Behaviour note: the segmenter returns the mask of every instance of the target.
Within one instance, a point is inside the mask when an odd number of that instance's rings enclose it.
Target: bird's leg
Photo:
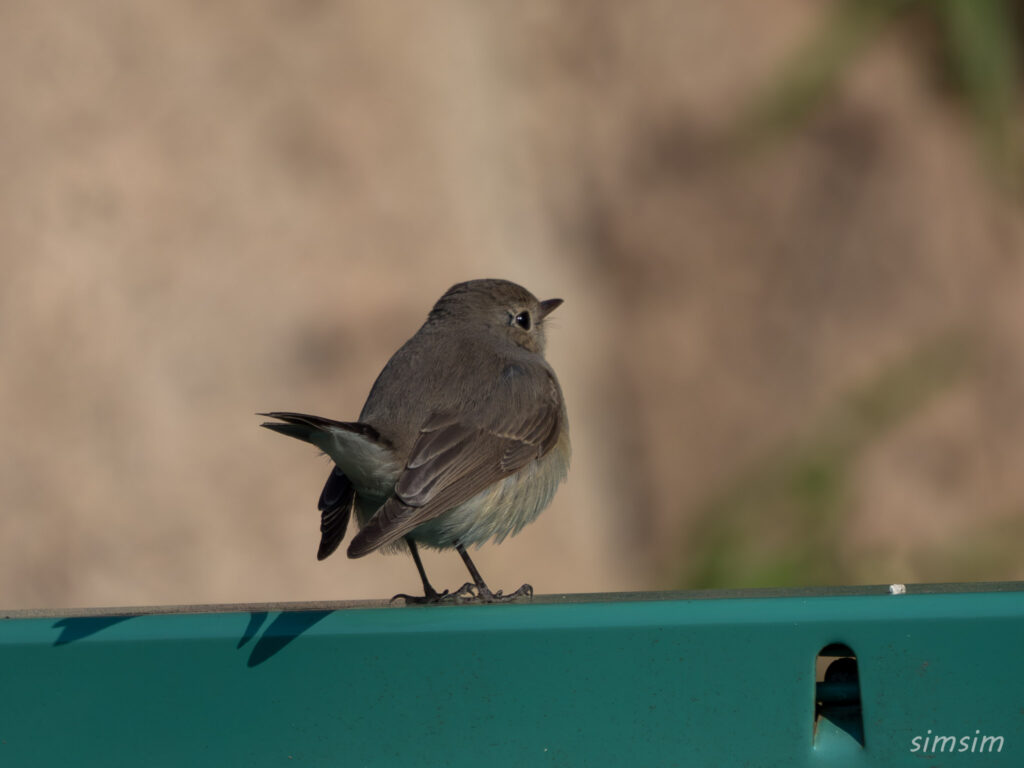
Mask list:
[[[428,579],[415,542],[409,537],[405,538],[421,579],[425,593],[423,597],[409,595],[401,593],[394,596],[391,600],[392,602],[400,598],[408,604],[429,604],[438,603],[446,599],[452,600],[454,596],[449,594],[448,589],[440,594],[433,588]]]
[[[488,603],[497,602],[504,602],[514,600],[520,597],[533,597],[533,589],[531,585],[525,583],[516,591],[508,595],[503,595],[501,589],[493,594],[486,584],[463,546],[460,542],[456,542],[455,547],[462,558],[473,580],[473,584],[467,583],[453,594],[453,597],[468,600],[477,600]],[[475,585],[476,594],[472,593]]]

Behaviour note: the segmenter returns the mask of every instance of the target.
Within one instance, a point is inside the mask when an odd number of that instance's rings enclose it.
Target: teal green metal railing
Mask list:
[[[390,607],[382,603],[275,605],[51,613],[9,612],[0,623],[0,766],[125,766],[440,765],[781,766],[1024,765],[1024,584],[910,586],[903,596],[882,587],[859,589],[565,596],[504,605]]]

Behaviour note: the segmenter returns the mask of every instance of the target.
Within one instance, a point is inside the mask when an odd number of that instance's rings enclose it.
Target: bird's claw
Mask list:
[[[533,587],[526,583],[513,593],[506,595],[500,589],[493,593],[485,584],[478,585],[469,581],[452,595],[462,602],[476,602],[487,603],[510,602],[522,598],[533,598]]]
[[[509,602],[524,598],[532,599],[534,593],[531,585],[525,583],[515,592],[505,595],[501,589],[493,593],[485,584],[479,585],[468,582],[453,592],[445,589],[442,593],[432,592],[422,596],[417,596],[400,593],[391,598],[391,603],[401,599],[408,605],[424,605],[456,602],[461,603],[490,603]]]
[[[447,589],[440,593],[433,591],[422,596],[417,596],[401,593],[394,595],[389,602],[392,603],[399,599],[403,599],[406,605],[416,604],[415,605],[435,604],[451,600],[455,597]]]
[[[470,602],[479,599],[476,585],[471,582],[466,582],[458,589],[452,593],[452,597],[462,602]]]

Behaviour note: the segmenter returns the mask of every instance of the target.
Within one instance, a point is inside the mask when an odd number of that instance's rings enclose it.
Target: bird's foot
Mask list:
[[[430,588],[424,596],[417,596],[400,593],[393,596],[389,602],[393,603],[400,599],[404,600],[406,605],[417,605],[438,604],[444,602],[451,602],[455,600],[457,593],[450,593],[447,589],[440,593]]]
[[[452,593],[448,590],[439,593],[432,589],[422,596],[416,596],[403,593],[397,594],[390,599],[392,603],[400,599],[404,601],[406,605],[425,605],[447,603],[494,603],[511,602],[522,598],[533,599],[533,587],[529,584],[524,584],[516,591],[507,595],[500,590],[493,592],[484,584],[478,585],[468,581]]]
[[[484,583],[478,584],[468,582],[451,594],[452,596],[461,602],[476,602],[487,603],[510,602],[522,598],[533,598],[533,589],[531,585],[525,583],[516,591],[507,595],[503,594],[502,590],[493,593]]]

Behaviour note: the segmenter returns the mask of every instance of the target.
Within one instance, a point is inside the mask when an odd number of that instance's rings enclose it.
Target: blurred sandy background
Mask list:
[[[695,587],[1024,578],[1024,231],[1019,200],[999,182],[964,103],[930,63],[942,43],[927,23],[879,25],[822,100],[755,151],[737,150],[736,128],[836,5],[808,0],[603,3],[8,2],[0,8],[0,451],[0,606],[7,608],[387,597],[419,586],[411,560],[385,556],[317,561],[319,491],[330,465],[311,448],[259,429],[255,411],[286,409],[354,419],[379,368],[451,283],[491,275],[521,282],[541,298],[562,297],[548,349],[569,401],[574,467],[551,509],[519,536],[474,557],[493,588],[532,583],[539,593]],[[425,562],[435,586],[458,586],[466,577],[457,555],[427,553]]]

